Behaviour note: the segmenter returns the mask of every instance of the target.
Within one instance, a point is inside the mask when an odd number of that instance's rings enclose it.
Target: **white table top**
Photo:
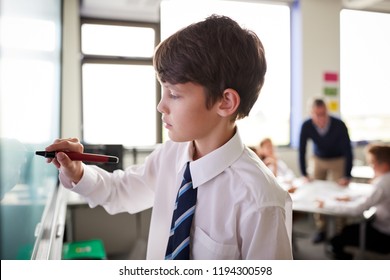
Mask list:
[[[298,179],[292,184],[298,188],[291,195],[293,202],[293,210],[314,213],[319,213],[333,215],[339,214],[331,208],[338,203],[346,203],[337,201],[336,198],[348,196],[352,199],[347,203],[361,203],[361,198],[369,196],[373,190],[373,186],[369,184],[352,182],[346,187],[341,186],[332,181],[326,181],[316,180],[309,182],[304,182]],[[318,206],[318,200],[325,201],[325,208],[319,208]]]

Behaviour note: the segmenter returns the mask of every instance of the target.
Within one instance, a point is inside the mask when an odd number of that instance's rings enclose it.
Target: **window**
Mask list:
[[[82,53],[90,55],[103,55],[129,57],[141,57],[150,58],[153,56],[155,39],[155,33],[154,28],[129,26],[122,26],[98,24],[91,24],[85,23],[82,26],[83,41],[82,39]]]
[[[341,114],[346,123],[349,128],[350,136],[353,141],[361,141],[365,140],[370,141],[377,140],[390,141],[390,112],[389,108],[390,100],[390,81],[389,77],[390,71],[390,51],[390,14],[350,10],[342,10],[340,17],[341,33],[341,44],[340,48],[341,52],[340,99],[340,108]]]
[[[88,19],[83,19],[81,29],[82,52],[84,56],[82,66],[83,130],[83,141],[92,144],[121,144],[125,146],[147,146],[156,144],[161,137],[157,132],[157,127],[161,126],[158,121],[156,108],[159,95],[155,74],[152,64],[152,59],[158,36],[157,25],[107,21],[96,21]]]
[[[179,1],[171,0],[161,2],[161,28],[162,40],[181,28],[198,21],[202,20],[213,13],[226,15],[234,19],[242,26],[255,31],[264,45],[268,67],[264,86],[257,101],[248,117],[238,122],[239,129],[245,143],[249,145],[257,145],[263,137],[271,137],[277,145],[286,145],[290,143],[290,7],[282,4],[264,4],[249,2],[219,1]],[[166,132],[163,139],[167,139]]]
[[[46,248],[51,246],[54,239],[44,238],[51,232],[45,221],[49,222],[50,229],[56,229],[54,220],[47,220],[52,205],[56,205],[56,194],[58,183],[58,171],[43,159],[35,156],[34,151],[43,149],[60,136],[60,96],[61,74],[61,27],[62,2],[58,0],[0,0],[0,23],[0,256],[0,260],[37,259],[38,248]]]
[[[167,139],[166,133],[163,129],[156,107],[160,97],[160,87],[157,83],[152,65],[152,56],[159,37],[158,25],[107,21],[98,21],[90,19],[82,19],[81,35],[82,51],[84,55],[82,66],[83,124],[83,141],[93,144],[122,144],[126,146],[146,146],[161,142],[161,135],[163,130],[163,138]],[[177,30],[192,23],[203,19],[213,13],[229,15],[243,26],[253,30],[258,34],[265,47],[268,65],[265,84],[257,101],[248,117],[238,122],[245,144],[255,145],[264,137],[271,137],[277,145],[287,145],[290,141],[290,10],[288,5],[278,4],[263,4],[247,2],[219,1],[208,2],[204,1],[176,1],[161,1],[161,38],[164,39]]]

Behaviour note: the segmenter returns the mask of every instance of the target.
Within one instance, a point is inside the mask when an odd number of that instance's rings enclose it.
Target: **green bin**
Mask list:
[[[64,243],[63,248],[62,255],[62,259],[67,260],[101,260],[106,259],[106,254],[102,240],[98,239],[94,239],[92,240],[78,241],[74,242]]]

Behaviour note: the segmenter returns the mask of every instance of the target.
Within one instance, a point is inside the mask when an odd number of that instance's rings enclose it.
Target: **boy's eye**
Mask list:
[[[169,95],[170,98],[173,99],[177,99],[180,97],[174,93],[171,92]]]

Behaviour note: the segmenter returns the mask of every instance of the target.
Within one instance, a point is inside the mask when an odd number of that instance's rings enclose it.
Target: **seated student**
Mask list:
[[[260,145],[256,148],[256,152],[260,158],[270,169],[273,173],[280,181],[285,182],[291,183],[294,178],[296,177],[293,171],[288,167],[286,163],[277,156],[275,152],[275,148],[271,139],[269,138],[265,138],[258,144]]]
[[[213,15],[205,20],[191,25],[172,35],[157,47],[154,58],[154,67],[163,88],[162,97],[157,107],[171,140],[164,143],[151,153],[143,165],[130,167],[110,173],[97,167],[70,160],[65,153],[59,152],[53,162],[60,172],[60,179],[64,186],[84,196],[91,207],[101,205],[110,213],[127,212],[134,213],[153,206],[146,259],[292,259],[291,238],[291,199],[288,193],[282,189],[260,160],[243,144],[235,121],[248,115],[262,87],[266,70],[266,64],[263,46],[256,34],[239,26],[236,22],[227,17]],[[83,151],[83,147],[77,139],[57,139],[46,151]],[[189,205],[188,212],[181,203],[184,198]],[[189,216],[176,215],[180,209]],[[182,240],[176,232],[183,229]],[[183,174],[186,183],[182,188]],[[183,223],[178,222],[183,217]]]
[[[366,235],[366,248],[370,250],[381,252],[388,252],[390,249],[390,146],[377,144],[373,144],[366,147],[366,155],[367,161],[374,169],[375,176],[372,182],[375,189],[373,193],[362,203],[356,206],[352,206],[348,205],[348,197],[337,198],[341,201],[345,201],[345,205],[342,205],[335,210],[340,213],[345,213],[357,215],[373,206],[376,207],[375,219],[367,224]],[[352,255],[344,251],[345,246],[359,246],[359,224],[352,224],[345,227],[340,234],[332,238],[330,242],[331,246],[331,251],[336,259],[352,259]],[[320,202],[320,207],[324,207],[324,202]]]

